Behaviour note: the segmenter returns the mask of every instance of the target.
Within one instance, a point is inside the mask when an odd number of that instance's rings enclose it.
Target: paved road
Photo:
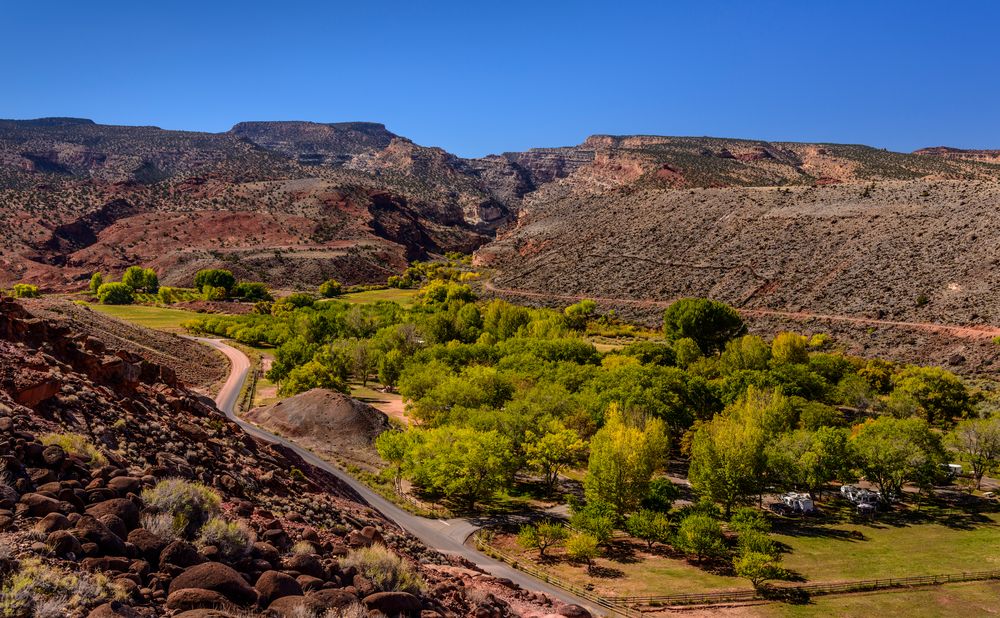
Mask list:
[[[190,337],[211,346],[225,354],[231,363],[231,372],[216,398],[216,404],[229,418],[241,426],[247,433],[271,442],[279,443],[293,450],[307,462],[336,476],[353,489],[371,506],[422,541],[426,545],[442,553],[461,556],[495,576],[509,579],[526,589],[543,592],[566,603],[574,603],[585,607],[597,616],[606,613],[595,608],[594,604],[524,573],[486,555],[466,545],[465,541],[479,526],[467,519],[430,519],[414,515],[398,507],[346,473],[286,439],[268,432],[237,417],[234,412],[236,403],[250,368],[250,361],[242,352],[218,339]]]

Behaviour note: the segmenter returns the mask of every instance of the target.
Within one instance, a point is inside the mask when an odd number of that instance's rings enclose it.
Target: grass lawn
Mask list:
[[[87,306],[96,311],[149,328],[172,332],[185,332],[181,325],[187,321],[197,318],[200,314],[186,310],[144,305],[113,305],[91,304]]]
[[[927,521],[909,524],[889,519],[862,524],[840,523],[814,525],[806,523],[789,529],[778,528],[773,538],[791,547],[791,551],[784,555],[784,566],[798,573],[811,582],[836,581],[937,574],[1000,569],[1000,515],[993,513],[972,514],[924,505],[921,510],[912,514],[913,518],[926,517]],[[863,540],[852,538],[851,532],[861,532]]]
[[[684,560],[664,555],[657,548],[653,553],[647,552],[644,544],[621,541],[612,542],[611,549],[594,561],[593,575],[588,574],[586,566],[564,560],[562,548],[551,549],[546,552],[554,559],[539,563],[537,550],[526,551],[517,544],[514,535],[498,534],[492,544],[500,550],[564,580],[580,586],[591,586],[595,593],[605,596],[636,596],[676,594],[741,589],[750,589],[751,585],[746,580],[713,574],[688,563]]]
[[[363,304],[369,304],[381,301],[386,301],[395,302],[404,306],[411,304],[418,291],[414,289],[387,288],[344,294],[332,300],[340,300],[345,302]]]
[[[809,604],[793,605],[779,603],[731,609],[744,611],[730,614],[727,610],[718,611],[716,615],[724,617],[729,615],[795,618],[829,616],[866,618],[872,616],[896,616],[908,618],[926,618],[952,616],[984,616],[998,614],[997,599],[1000,595],[1000,582],[989,581],[953,584],[917,589],[905,589],[879,592],[815,597]]]

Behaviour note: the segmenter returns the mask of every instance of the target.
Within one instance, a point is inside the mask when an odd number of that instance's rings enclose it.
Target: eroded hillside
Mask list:
[[[517,226],[478,254],[479,263],[496,269],[498,287],[612,298],[667,300],[683,296],[709,296],[743,307],[971,325],[1000,323],[1000,184],[995,179],[894,181],[819,186],[686,189],[621,189],[592,196],[569,196],[526,209]]]

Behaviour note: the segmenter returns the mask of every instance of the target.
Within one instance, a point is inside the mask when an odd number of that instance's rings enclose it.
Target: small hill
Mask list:
[[[246,415],[247,419],[277,434],[289,437],[315,451],[324,452],[335,457],[344,458],[366,467],[372,467],[379,460],[372,444],[378,435],[390,428],[388,417],[376,408],[341,393],[325,389],[314,389],[272,404],[250,410]]]

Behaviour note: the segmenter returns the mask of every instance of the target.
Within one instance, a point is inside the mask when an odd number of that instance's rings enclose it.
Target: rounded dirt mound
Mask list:
[[[384,413],[369,405],[344,394],[324,389],[314,389],[275,403],[250,410],[245,416],[248,420],[280,435],[295,439],[309,448],[330,455],[350,459],[357,463],[373,465],[380,461],[373,447],[373,440],[381,433],[390,428],[389,419]]]

